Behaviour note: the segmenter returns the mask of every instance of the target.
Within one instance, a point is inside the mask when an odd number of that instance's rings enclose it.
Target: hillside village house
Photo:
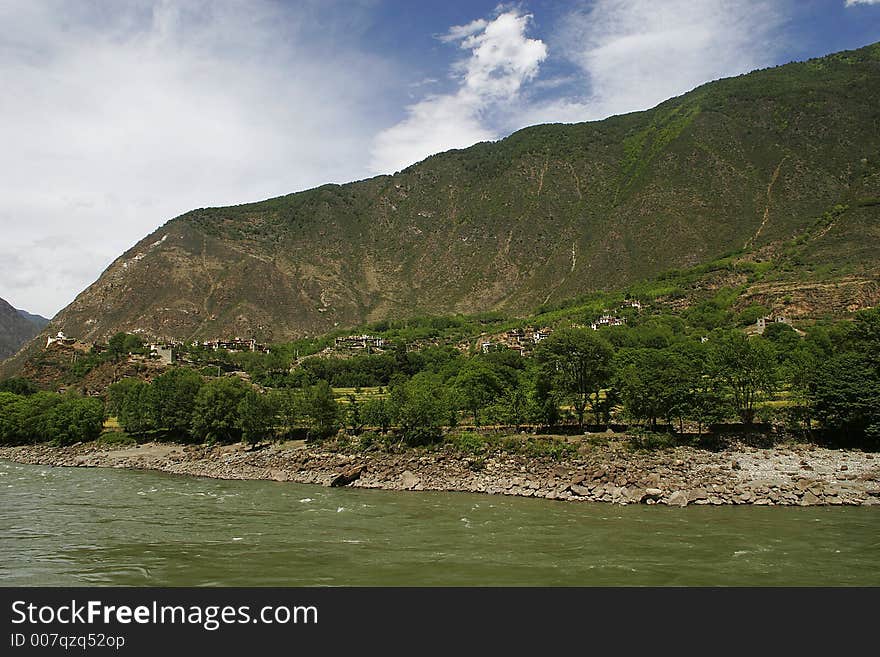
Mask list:
[[[223,340],[203,341],[200,346],[214,351],[223,350],[234,352],[258,352],[268,353],[269,350],[267,346],[259,343],[254,339],[247,339],[235,338],[231,340]]]
[[[763,334],[768,324],[777,323],[781,323],[790,325],[791,321],[787,318],[783,316],[777,316],[770,315],[761,317],[756,320],[756,329],[758,334]]]
[[[606,314],[602,316],[590,325],[591,329],[597,330],[601,327],[608,326],[621,326],[626,324],[625,319]]]
[[[78,341],[74,338],[71,338],[66,336],[62,331],[59,331],[56,336],[48,336],[47,340],[46,349],[53,345],[64,346],[72,346]]]
[[[335,339],[335,346],[338,348],[357,349],[380,348],[385,347],[385,342],[383,338],[364,334],[364,335],[355,336],[339,337]]]
[[[526,327],[522,329],[516,328],[495,336],[484,337],[479,344],[482,353],[489,353],[495,347],[506,348],[516,351],[525,357],[531,353],[532,347],[551,335],[553,329],[546,327],[537,329],[533,327]]]
[[[167,365],[173,364],[175,360],[174,347],[170,344],[164,344],[157,343],[149,345],[150,355],[158,359],[162,364]]]

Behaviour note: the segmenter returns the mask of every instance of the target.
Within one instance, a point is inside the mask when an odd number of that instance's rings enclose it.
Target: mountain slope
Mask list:
[[[803,283],[806,270],[825,280],[843,276],[855,281],[854,298],[864,298],[861,285],[875,285],[878,276],[880,192],[880,43],[866,48],[714,82],[646,111],[589,123],[529,127],[501,141],[436,155],[399,173],[344,185],[330,185],[253,204],[196,210],[172,220],[123,254],[50,325],[82,339],[103,339],[120,329],[176,338],[242,335],[267,340],[282,340],[387,317],[500,309],[515,313],[591,290],[616,288],[672,268],[688,266],[743,248],[759,251],[806,236],[799,263],[773,294],[784,295],[789,282]],[[815,223],[838,204],[852,208],[844,219],[816,232]]]
[[[4,300],[0,298],[0,360],[5,359],[15,353],[29,340],[38,334],[45,324],[41,325],[23,316],[21,311],[17,310]]]
[[[33,314],[26,311],[20,309],[16,309],[19,315],[30,322],[35,325],[41,330],[47,326],[50,320],[49,319],[37,314]]]

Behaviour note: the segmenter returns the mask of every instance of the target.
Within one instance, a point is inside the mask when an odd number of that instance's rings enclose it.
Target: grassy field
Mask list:
[[[334,387],[333,393],[338,402],[348,404],[352,394],[356,401],[360,403],[372,398],[388,398],[387,388],[381,387],[366,387],[360,388]]]

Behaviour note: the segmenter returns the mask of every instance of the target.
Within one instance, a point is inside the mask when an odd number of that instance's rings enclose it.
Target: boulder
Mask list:
[[[634,503],[641,503],[645,497],[646,491],[640,488],[633,487],[631,488],[627,488],[621,489],[621,495],[627,502]]]
[[[645,490],[645,495],[650,498],[657,499],[662,495],[662,490],[658,488],[654,487],[650,487]]]
[[[569,490],[574,494],[582,497],[586,497],[590,495],[590,490],[587,488],[578,484],[573,484],[569,486]]]
[[[269,479],[276,481],[282,482],[290,480],[286,472],[280,469],[272,469],[269,473]]]
[[[400,478],[400,484],[401,488],[407,490],[411,490],[420,484],[421,482],[420,478],[410,471],[406,469],[402,474]]]
[[[689,500],[696,501],[700,501],[707,500],[708,496],[706,489],[702,488],[697,488],[690,490],[687,496]]]
[[[330,481],[329,486],[332,487],[340,487],[349,485],[360,477],[365,468],[363,465],[356,465],[345,469],[340,473],[334,476]]]
[[[688,503],[688,495],[683,491],[679,490],[674,492],[667,498],[666,503],[671,506],[678,506],[685,507]]]
[[[821,504],[821,499],[808,490],[803,495],[800,502],[800,506],[816,505]]]

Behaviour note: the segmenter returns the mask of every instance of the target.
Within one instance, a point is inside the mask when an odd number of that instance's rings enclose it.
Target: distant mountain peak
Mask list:
[[[49,321],[44,318],[17,310],[4,300],[0,298],[0,360],[7,358],[17,352],[21,347],[42,330]]]

